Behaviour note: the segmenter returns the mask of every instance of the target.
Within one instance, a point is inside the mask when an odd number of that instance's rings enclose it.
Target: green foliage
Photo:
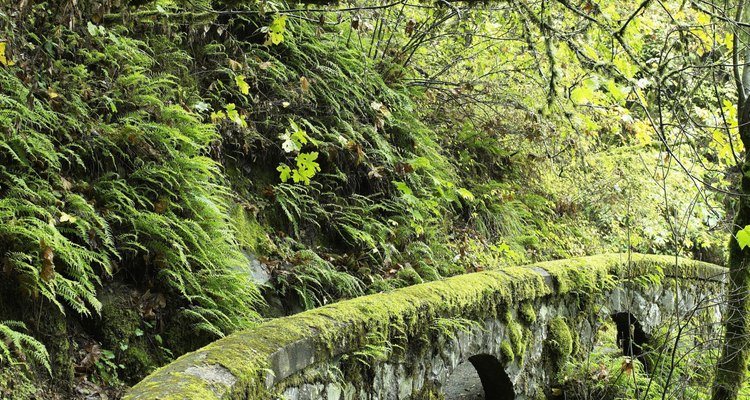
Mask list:
[[[437,333],[439,336],[444,337],[454,338],[458,332],[469,333],[473,330],[483,330],[482,326],[476,321],[463,318],[436,318],[429,328]]]
[[[116,276],[170,295],[170,306],[190,316],[194,328],[217,336],[252,323],[258,317],[253,306],[260,298],[251,280],[230,268],[241,260],[227,216],[229,192],[222,179],[219,164],[207,157],[211,143],[219,138],[215,128],[181,105],[186,96],[195,97],[195,93],[178,86],[185,69],[164,67],[186,63],[186,54],[173,47],[157,53],[153,49],[164,45],[158,37],[147,43],[129,36],[125,29],[90,25],[86,31],[72,30],[60,26],[36,25],[33,34],[20,30],[11,42],[19,49],[40,40],[51,48],[43,57],[50,69],[31,68],[27,63],[0,69],[0,143],[0,254],[4,278],[16,283],[22,301],[51,304],[64,313],[85,317],[96,316],[102,307],[97,293],[102,282]],[[40,343],[6,325],[0,325],[9,344],[3,348],[3,362],[11,362],[15,352],[32,356],[48,367],[46,355]]]
[[[696,347],[704,346],[707,342],[698,337],[682,337],[680,343],[668,342],[676,338],[664,329],[655,336],[666,339],[667,343],[654,343],[646,349],[648,361],[653,367],[651,371],[645,371],[642,362],[622,355],[619,343],[615,343],[616,334],[614,325],[608,321],[597,331],[593,350],[583,358],[571,360],[559,375],[559,386],[565,397],[571,399],[601,398],[622,399],[640,398],[645,399],[661,399],[665,396],[682,396],[693,399],[709,399],[710,380],[713,374],[716,354],[710,351],[696,351]],[[678,346],[673,360],[671,346]],[[697,325],[697,320],[689,323]]]
[[[27,329],[23,323],[15,321],[4,321],[0,323],[0,366],[7,368],[13,367],[16,364],[22,364],[28,361],[44,367],[47,371],[51,373],[51,369],[48,352],[42,343],[30,336],[19,331]]]
[[[391,353],[393,345],[389,341],[387,336],[381,332],[372,332],[367,334],[364,346],[359,350],[352,353],[353,357],[359,362],[369,367],[371,367],[374,363],[386,361]]]
[[[503,340],[500,345],[500,352],[502,356],[502,362],[507,363],[514,362],[515,356],[511,343],[507,340]]]
[[[274,19],[272,23],[267,27],[262,30],[266,32],[267,38],[263,45],[277,45],[284,41],[284,35],[287,16],[283,15]]]
[[[295,264],[293,270],[284,272],[279,275],[279,286],[281,295],[292,292],[296,294],[300,302],[305,309],[309,309],[332,302],[338,299],[355,297],[363,293],[362,284],[358,279],[350,275],[336,270],[332,264],[311,251],[304,250],[296,253],[292,259]]]
[[[745,226],[745,227],[737,232],[735,236],[738,243],[741,249],[742,248],[743,249],[749,245],[750,245],[750,226]]]
[[[548,324],[548,334],[545,343],[545,348],[551,364],[558,371],[565,365],[573,350],[573,338],[566,322],[563,318],[558,316],[551,319]]]
[[[450,7],[433,6],[359,11],[356,24],[336,13],[273,14],[283,3],[221,2],[144,2],[127,6],[72,4],[73,12],[53,13],[51,2],[30,6],[22,12],[0,10],[0,179],[0,269],[24,303],[50,304],[70,316],[95,317],[101,310],[101,290],[112,281],[125,281],[143,292],[166,293],[169,309],[210,338],[251,325],[258,316],[253,307],[261,299],[252,281],[237,266],[246,262],[239,249],[263,255],[273,269],[274,290],[298,299],[304,308],[462,273],[534,261],[629,249],[653,253],[677,252],[722,261],[723,240],[712,232],[727,216],[715,210],[724,198],[712,194],[697,202],[693,183],[669,158],[693,150],[679,145],[670,156],[660,151],[646,112],[657,93],[646,69],[602,39],[605,28],[635,6],[626,2],[608,2],[591,17],[607,21],[578,31],[568,9],[555,2],[541,11],[535,2],[508,13],[492,13],[477,6],[458,18]],[[687,140],[707,152],[685,169],[730,165],[741,148],[736,124],[715,130],[709,140]],[[622,36],[638,52],[656,58],[659,50],[646,42],[664,34],[665,16],[655,16],[653,26],[635,18]],[[697,123],[715,127],[720,116],[736,117],[738,110],[728,100],[713,111],[703,92],[689,96]],[[525,329],[515,322],[509,328],[513,353],[523,354]],[[685,44],[695,55],[710,38],[701,29],[690,31]],[[543,20],[561,16],[558,30],[575,29],[568,37],[544,31]],[[705,171],[698,178],[725,188],[729,178]],[[698,21],[695,10],[682,10],[673,17],[686,23]],[[383,354],[376,343],[361,356],[370,362]],[[537,316],[521,308],[522,322],[533,325]],[[436,322],[440,330],[463,329],[452,322]],[[104,359],[102,371],[117,372]],[[134,362],[147,357],[131,351]],[[600,69],[616,68],[619,77]],[[736,240],[747,242],[741,230]],[[719,37],[720,46],[733,44]]]

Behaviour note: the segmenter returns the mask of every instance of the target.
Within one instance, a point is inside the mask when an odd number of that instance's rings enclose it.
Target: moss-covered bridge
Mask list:
[[[590,350],[591,338],[603,322],[614,318],[625,341],[629,330],[636,346],[641,332],[648,332],[672,318],[688,315],[719,323],[721,316],[719,307],[724,269],[715,265],[673,257],[613,254],[534,264],[521,267],[475,273],[337,303],[288,317],[270,320],[251,330],[229,335],[158,370],[130,390],[125,399],[353,399],[464,398],[457,392],[465,390],[473,377],[488,399],[518,398],[525,399],[544,398],[551,378],[569,356]],[[704,329],[718,329],[711,322]]]

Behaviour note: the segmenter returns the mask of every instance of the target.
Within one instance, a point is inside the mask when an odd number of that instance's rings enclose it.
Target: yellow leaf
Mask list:
[[[242,94],[247,95],[249,94],[249,85],[246,81],[244,75],[239,75],[235,77],[235,81]]]
[[[6,49],[7,43],[5,42],[0,42],[0,64],[7,66],[11,66],[15,64],[13,61],[8,59],[6,55]]]
[[[66,222],[75,223],[77,219],[76,217],[63,212],[59,219],[61,223]]]
[[[53,99],[59,97],[59,93],[57,93],[54,89],[50,88],[48,88],[47,91],[47,93],[50,99]]]
[[[699,13],[697,17],[697,23],[700,25],[707,25],[711,20],[711,16],[707,14],[701,13]]]
[[[242,64],[234,60],[230,59],[229,60],[229,64],[230,68],[234,71],[240,70],[243,68]]]
[[[309,90],[310,83],[306,77],[302,76],[300,79],[300,85],[303,92],[305,92]]]

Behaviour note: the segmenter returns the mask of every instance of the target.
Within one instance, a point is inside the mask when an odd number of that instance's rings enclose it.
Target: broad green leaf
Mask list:
[[[586,80],[573,90],[570,97],[573,102],[577,104],[583,104],[592,103],[594,99],[595,95],[593,85],[589,84],[590,80]]]
[[[284,133],[280,134],[278,138],[282,140],[282,147],[287,153],[300,151],[305,144],[310,143],[317,147],[317,142],[315,141],[292,120],[289,120],[291,129],[287,129]]]
[[[401,192],[405,195],[412,195],[413,191],[410,189],[406,183],[399,181],[392,181],[392,182],[400,192]]]
[[[98,32],[98,30],[97,26],[90,21],[87,24],[87,29],[90,35],[93,36],[97,36]]]
[[[738,231],[736,235],[736,239],[741,249],[743,249],[749,245],[750,245],[750,225],[746,225],[742,230]]]
[[[621,87],[615,83],[614,79],[611,79],[606,82],[607,89],[611,96],[617,103],[621,103],[625,100],[627,95],[630,91],[630,87]]]
[[[247,127],[247,123],[244,119],[239,113],[236,109],[235,103],[230,103],[225,105],[226,115],[227,118],[239,126],[244,128]]]
[[[282,143],[281,145],[283,150],[287,153],[295,152],[300,150],[300,147],[291,139],[291,135],[287,132],[286,132],[279,135],[279,139],[281,139]]]
[[[456,190],[459,195],[466,200],[470,201],[474,201],[475,197],[472,192],[464,188],[458,188]]]
[[[287,182],[291,176],[291,168],[286,165],[282,165],[277,166],[277,171],[280,172],[280,178],[282,182]]]
[[[311,178],[315,175],[315,173],[320,171],[320,167],[316,160],[318,156],[318,152],[313,152],[309,153],[300,153],[296,158],[297,170],[293,171],[293,178],[295,182],[302,181],[309,186]]]
[[[263,45],[277,45],[283,42],[283,35],[285,31],[285,27],[287,16],[280,16],[274,20],[268,28],[267,33],[267,38]]]
[[[638,70],[637,67],[630,62],[623,56],[619,56],[614,58],[613,64],[626,78],[631,79],[633,78]]]
[[[430,169],[431,165],[431,164],[428,158],[424,157],[417,157],[409,162],[409,163],[415,170],[423,168],[426,169]]]

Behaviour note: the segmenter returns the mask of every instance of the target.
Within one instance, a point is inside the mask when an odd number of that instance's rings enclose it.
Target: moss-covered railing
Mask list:
[[[603,255],[539,263],[531,265],[469,274],[340,302],[291,316],[267,321],[250,330],[236,333],[189,354],[156,371],[135,386],[126,394],[125,399],[261,399],[270,397],[276,384],[313,364],[356,351],[366,344],[367,333],[397,331],[409,338],[418,336],[428,322],[439,318],[488,316],[525,301],[550,295],[563,295],[570,292],[596,291],[646,274],[655,277],[722,282],[725,270],[712,264],[666,256],[608,254]]]

